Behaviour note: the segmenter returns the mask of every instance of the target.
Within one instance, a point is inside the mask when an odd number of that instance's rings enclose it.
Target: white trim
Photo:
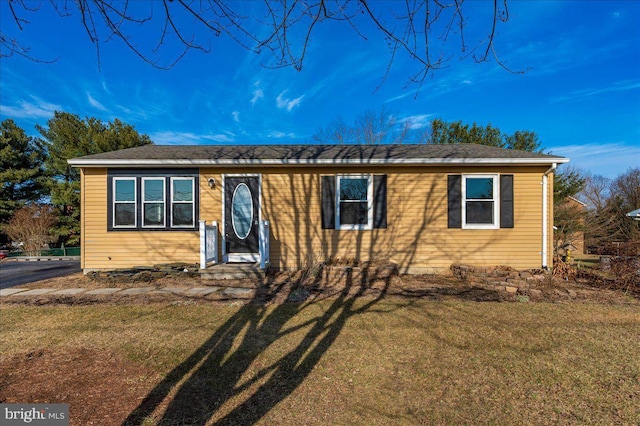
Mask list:
[[[252,262],[260,262],[260,253],[232,253],[226,255],[225,263],[231,263]]]
[[[204,270],[210,262],[218,263],[218,249],[217,245],[218,239],[218,226],[216,221],[212,221],[211,225],[206,225],[206,220],[199,220],[200,260],[200,269]]]
[[[226,214],[225,210],[226,197],[225,193],[226,183],[226,175],[222,173],[221,180],[221,204],[222,212],[221,219],[222,217],[221,224],[221,229],[222,259],[225,264],[228,260],[228,256],[226,250]]]
[[[170,212],[169,210],[171,228],[177,228],[175,229],[186,228],[193,228],[195,225],[195,218],[196,214],[195,209],[196,205],[195,200],[196,196],[195,187],[195,177],[174,176],[170,178]],[[173,204],[191,204],[192,209],[191,225],[174,225],[173,220]],[[178,201],[174,200],[174,189],[173,182],[181,180],[185,181],[187,180],[191,181],[192,199],[191,201]]]
[[[112,177],[112,228],[117,229],[132,229],[137,228],[137,181],[136,177]],[[134,208],[134,225],[116,225],[116,204],[133,204]],[[133,201],[117,201],[116,197],[116,193],[117,181],[133,181],[134,185],[134,197]]]
[[[499,200],[500,188],[499,184],[500,184],[499,174],[462,174],[461,190],[462,208],[461,214],[462,216],[462,229],[499,229],[500,225],[499,221],[500,215],[500,205]],[[493,180],[493,200],[486,200],[486,202],[493,202],[493,224],[474,224],[476,223],[468,224],[466,222],[466,207],[467,201],[473,201],[473,199],[468,200],[466,196],[466,180],[469,178],[489,178]]]
[[[533,166],[565,163],[569,162],[569,158],[557,157],[559,158],[429,158],[379,159],[375,158],[355,159],[218,159],[85,159],[79,158],[67,160],[68,164],[74,167],[124,167],[189,166],[244,166],[248,165],[263,166],[299,165],[317,166],[336,165],[441,165],[445,164],[468,165],[529,165]]]
[[[541,253],[542,261],[542,269],[548,269],[548,263],[547,259],[548,255],[548,221],[549,223],[548,214],[548,175],[556,170],[558,164],[553,163],[549,169],[545,171],[542,177],[542,249]]]
[[[159,228],[166,228],[166,177],[150,177],[141,177],[141,206],[142,228],[148,229]],[[163,220],[162,225],[145,225],[145,203],[153,204],[157,204],[161,202],[157,201],[145,201],[145,182],[149,180],[162,181],[162,216]]]
[[[579,203],[581,205],[586,207],[587,205],[587,204],[572,196],[568,196],[569,199],[574,201],[575,202]]]
[[[270,243],[269,239],[270,229],[270,225],[269,221],[260,221],[259,228],[259,244],[260,264],[260,268],[264,270],[270,263]]]
[[[335,230],[369,230],[373,229],[373,178],[371,174],[336,174],[335,203],[336,209],[335,214]],[[348,224],[344,225],[340,224],[340,203],[345,201],[340,200],[340,183],[343,178],[350,179],[367,179],[367,225]]]
[[[258,218],[259,224],[262,220],[262,174],[252,173],[239,173],[235,174],[222,174],[221,202],[222,210],[222,222],[221,227],[223,263],[244,262],[258,262],[260,259],[260,253],[227,253],[226,248],[226,197],[225,193],[226,183],[226,178],[239,177],[254,177],[258,179]]]

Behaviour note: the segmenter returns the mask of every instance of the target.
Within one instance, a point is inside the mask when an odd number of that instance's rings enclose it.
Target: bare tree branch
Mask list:
[[[464,6],[465,0],[406,0],[402,2],[379,3],[367,0],[266,0],[262,3],[252,3],[250,16],[243,16],[240,11],[248,8],[246,3],[223,0],[163,0],[159,2],[137,2],[130,0],[48,0],[61,19],[77,14],[89,39],[95,46],[99,65],[101,44],[110,39],[119,39],[125,46],[146,63],[161,69],[170,69],[192,49],[211,54],[207,35],[226,37],[242,48],[257,53],[268,52],[273,60],[264,66],[277,68],[290,66],[301,71],[318,26],[323,23],[346,24],[362,40],[371,40],[371,31],[382,36],[388,46],[389,60],[378,87],[386,81],[395,62],[406,55],[416,66],[408,77],[408,84],[422,85],[425,79],[435,71],[446,66],[455,56],[449,48],[449,38],[458,38],[462,61],[470,55],[477,63],[492,60],[505,69],[512,72],[500,58],[496,51],[495,41],[499,25],[509,19],[507,0],[493,0],[491,18],[470,17]],[[27,15],[40,12],[39,6],[34,8],[26,0],[8,0],[8,9],[18,32],[28,30]],[[29,50],[3,29],[0,56],[8,57],[14,54],[34,59]],[[474,45],[467,45],[466,26],[471,20],[477,27],[488,23],[489,30],[487,36]],[[149,28],[159,32],[157,44],[148,46],[135,40],[136,27]],[[163,12],[154,15],[152,10],[158,4]],[[481,49],[481,54],[474,53]]]
[[[11,38],[0,31],[0,58],[4,57],[7,58],[12,56],[17,55],[34,62],[43,63],[51,63],[55,62],[58,58],[50,60],[46,60],[38,58],[34,56],[29,53],[30,49],[21,45],[18,40]]]
[[[28,23],[27,21],[18,17],[13,7],[13,3],[15,2],[9,1],[9,7],[11,11],[13,18],[17,25],[20,30],[23,30],[22,24],[20,23]]]

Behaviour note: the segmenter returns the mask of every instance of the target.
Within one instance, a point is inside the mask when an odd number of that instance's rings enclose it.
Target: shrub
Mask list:
[[[611,271],[614,276],[615,287],[629,293],[640,294],[640,257],[634,257],[628,256],[626,257],[621,257],[613,258],[611,264]]]
[[[25,254],[30,255],[34,255],[43,248],[46,248],[48,244],[54,240],[52,233],[52,228],[57,222],[56,210],[51,205],[44,205],[32,204],[15,211],[8,224],[3,227],[4,232],[15,242],[22,245]]]

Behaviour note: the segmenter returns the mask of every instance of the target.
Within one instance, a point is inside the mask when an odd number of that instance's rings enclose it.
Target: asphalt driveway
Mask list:
[[[81,271],[80,262],[71,260],[33,261],[5,261],[0,261],[0,289],[8,288],[36,281],[67,275]]]

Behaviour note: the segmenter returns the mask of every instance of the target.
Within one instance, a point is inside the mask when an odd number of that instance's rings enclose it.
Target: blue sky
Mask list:
[[[363,41],[349,25],[323,24],[312,35],[302,71],[268,67],[274,63],[269,54],[255,55],[224,38],[198,33],[211,52],[192,51],[170,70],[158,70],[140,60],[117,39],[100,44],[100,67],[95,48],[82,28],[78,13],[61,19],[48,2],[42,2],[39,12],[30,13],[22,31],[17,30],[4,1],[0,6],[1,29],[31,48],[30,53],[42,60],[57,59],[52,63],[38,63],[16,56],[0,59],[0,119],[12,118],[31,135],[36,135],[35,124],[45,125],[55,109],[109,121],[118,117],[161,144],[310,143],[313,133],[339,116],[348,123],[367,110],[386,108],[400,120],[409,120],[415,128],[425,128],[433,118],[493,125],[510,134],[516,130],[535,130],[547,151],[572,158],[571,164],[593,173],[614,177],[630,167],[640,167],[640,1],[510,1],[510,21],[497,27],[496,50],[501,60],[514,70],[526,70],[523,74],[508,73],[493,61],[477,64],[472,59],[458,60],[459,50],[446,51],[453,56],[447,66],[428,77],[422,86],[408,85],[408,78],[417,68],[407,56],[397,55],[386,79],[382,82],[390,55],[382,36],[362,20],[358,28],[368,39]],[[487,1],[466,2],[469,25],[467,37],[470,44],[486,35],[487,29],[473,26],[474,18],[486,18]],[[157,32],[133,29],[136,43],[151,45],[157,38]],[[251,14],[257,3],[244,3],[240,6]],[[394,7],[397,3],[375,2],[377,8]]]

